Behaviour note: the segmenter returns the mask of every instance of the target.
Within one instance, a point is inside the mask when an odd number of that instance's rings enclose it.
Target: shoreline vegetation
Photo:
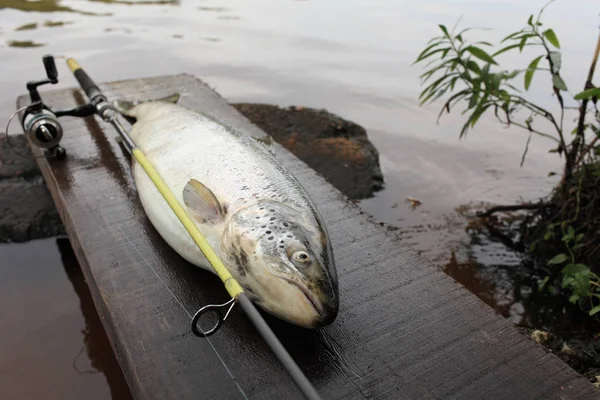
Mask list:
[[[421,105],[443,99],[438,119],[462,106],[466,120],[459,134],[461,139],[475,126],[482,115],[491,113],[502,126],[522,129],[529,138],[520,159],[523,166],[532,135],[542,136],[553,146],[549,151],[561,159],[563,166],[560,182],[543,198],[536,202],[511,205],[498,205],[478,214],[475,218],[483,221],[490,234],[503,237],[503,241],[522,254],[527,261],[522,266],[522,273],[538,280],[538,294],[548,310],[540,319],[540,329],[527,331],[535,341],[543,345],[600,387],[600,135],[599,88],[592,83],[600,51],[600,32],[588,69],[581,69],[582,82],[565,82],[561,74],[562,56],[559,36],[542,22],[542,13],[554,0],[543,7],[537,15],[531,14],[521,30],[509,33],[496,45],[483,41],[469,42],[467,38],[475,28],[449,30],[444,24],[438,24],[441,34],[428,42],[413,64],[428,62],[420,80],[425,87],[419,97]],[[554,113],[528,99],[527,92],[534,78],[546,81],[559,111]],[[505,53],[522,53],[525,48],[538,54],[520,69],[504,70],[499,63],[499,56]],[[569,111],[578,113],[573,125],[564,117]],[[556,323],[563,319],[570,323]]]

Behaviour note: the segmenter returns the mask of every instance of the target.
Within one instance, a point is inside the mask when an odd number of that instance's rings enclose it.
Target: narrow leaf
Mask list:
[[[519,44],[519,50],[521,53],[526,43],[528,37],[527,36],[523,36]]]
[[[524,84],[526,91],[530,87],[531,81],[538,64],[543,55],[540,55],[532,61],[529,65],[525,74],[524,80]]]
[[[547,264],[549,265],[553,265],[560,264],[568,260],[568,256],[566,254],[562,253],[557,255],[550,260],[549,260]]]
[[[476,106],[479,98],[478,96],[479,92],[474,92],[471,97],[468,107],[470,109]]]
[[[515,32],[511,34],[510,34],[501,40],[501,43],[514,38],[519,35],[525,32],[522,30]]]
[[[549,280],[551,278],[548,276],[546,276],[542,281],[538,283],[538,291],[541,292]]]
[[[444,25],[440,24],[438,25],[445,35],[446,37],[450,37],[449,36],[447,29]]]
[[[597,306],[593,308],[589,311],[589,315],[592,316],[597,313],[600,312],[600,306]]]
[[[600,96],[600,88],[591,88],[593,89],[588,89],[576,94],[573,99],[580,100],[581,100],[589,98],[596,96]]]
[[[470,52],[472,55],[485,61],[489,63],[497,65],[497,64],[493,58],[483,50],[477,47],[473,46],[469,46],[469,47],[465,49]]]
[[[547,30],[543,32],[543,34],[549,42],[557,48],[560,48],[560,45],[557,37],[555,33],[552,29],[547,29]]]
[[[451,96],[442,107],[440,112],[438,116],[438,122],[445,109],[448,113],[450,112],[451,102],[456,100],[457,101],[464,97],[469,93],[469,89],[465,89]]]
[[[481,70],[477,63],[475,61],[471,60],[469,60],[466,65],[467,68],[472,71],[479,75],[480,73],[481,75]]]
[[[441,41],[432,44],[428,46],[423,50],[422,51],[414,62],[413,64],[418,62],[424,58],[423,56],[430,50],[435,47],[440,45],[442,43]]]
[[[412,64],[414,64],[423,60],[437,53],[443,52],[448,50],[450,48],[442,48],[438,49],[432,50],[427,53],[423,55]]]
[[[568,91],[567,87],[565,83],[559,75],[553,75],[553,82],[554,86],[563,91]]]
[[[504,74],[502,73],[492,74],[491,86],[492,84],[492,90],[498,90],[502,79],[504,76]]]
[[[519,44],[512,44],[514,45],[510,45],[501,49],[492,55],[494,57],[505,52],[520,46]]]

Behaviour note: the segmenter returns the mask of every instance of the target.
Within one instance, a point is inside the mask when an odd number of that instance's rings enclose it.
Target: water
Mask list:
[[[129,390],[105,334],[80,268],[67,239],[37,240],[21,244],[0,245],[0,313],[2,320],[0,331],[0,396],[3,400],[22,399],[109,399],[130,399]]]
[[[387,188],[372,198],[360,201],[363,208],[380,220],[396,226],[401,238],[515,323],[527,324],[532,311],[525,300],[535,282],[525,282],[510,271],[522,261],[505,246],[465,228],[466,220],[459,211],[481,203],[511,203],[543,197],[557,180],[547,175],[549,171],[560,171],[561,161],[547,151],[554,145],[547,140],[533,136],[524,167],[519,165],[528,134],[518,129],[503,129],[491,118],[485,116],[464,141],[457,138],[463,121],[458,109],[435,124],[440,105],[418,107],[420,65],[410,66],[429,38],[439,34],[438,22],[451,26],[462,16],[461,26],[491,26],[492,31],[480,31],[471,40],[495,40],[523,27],[530,13],[537,13],[546,0],[444,0],[408,1],[354,0],[322,2],[312,1],[188,1],[154,4],[106,0],[36,1],[0,0],[0,63],[0,108],[6,116],[14,110],[15,98],[25,91],[25,81],[43,78],[41,57],[49,52],[57,57],[60,83],[53,88],[73,87],[76,83],[63,62],[66,57],[75,57],[97,82],[182,73],[197,75],[231,102],[255,102],[323,108],[363,125],[379,151]],[[557,1],[546,11],[544,21],[557,32],[563,53],[562,75],[574,94],[582,88],[597,36],[599,7],[595,2],[587,0]],[[536,75],[528,96],[548,109],[557,110],[545,75]],[[499,59],[508,68],[524,67],[537,54],[527,49],[521,57],[508,54]],[[423,203],[414,209],[404,200],[410,195]],[[15,258],[21,254],[19,247],[10,247]],[[73,307],[67,300],[56,307]],[[16,280],[11,290],[20,291]],[[28,374],[36,375],[33,364]]]

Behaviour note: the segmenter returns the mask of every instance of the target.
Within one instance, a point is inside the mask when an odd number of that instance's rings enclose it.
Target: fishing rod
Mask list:
[[[66,63],[90,101],[84,108],[84,112],[89,112],[93,106],[94,113],[113,126],[120,136],[122,143],[126,149],[144,169],[192,238],[209,262],[223,283],[231,298],[227,303],[219,305],[208,305],[200,309],[194,316],[192,320],[192,329],[195,335],[203,337],[213,334],[222,324],[235,304],[239,303],[252,323],[289,373],[291,377],[306,398],[311,400],[320,398],[317,392],[270,328],[248,297],[241,286],[223,264],[159,174],[140,149],[136,145],[119,119],[119,112],[113,107],[97,85],[73,58],[69,58]],[[212,329],[206,332],[197,329],[197,322],[201,315],[209,311],[217,311],[218,321]],[[224,317],[218,309],[231,303],[227,312]]]
[[[218,305],[206,305],[196,312],[192,319],[192,332],[198,337],[207,337],[215,333],[226,319],[235,304],[239,303],[252,323],[288,372],[304,396],[310,400],[321,400],[317,392],[273,332],[245,293],[242,287],[228,271],[159,174],[131,138],[119,119],[119,113],[112,105],[97,85],[73,58],[66,59],[68,66],[88,98],[88,103],[68,110],[54,110],[44,102],[37,88],[41,85],[58,83],[58,75],[53,55],[44,55],[43,61],[47,79],[27,82],[26,86],[30,97],[31,103],[16,110],[8,120],[5,132],[7,143],[15,153],[27,158],[30,157],[20,153],[9,143],[9,128],[12,120],[18,113],[23,112],[20,122],[25,134],[32,143],[42,149],[43,157],[59,160],[65,159],[66,151],[60,144],[64,132],[58,118],[64,116],[86,117],[96,114],[115,128],[126,151],[139,162],[209,262],[223,283],[231,298],[228,302]],[[218,320],[215,326],[207,331],[198,328],[197,324],[200,317],[208,311],[217,312]],[[219,309],[230,306],[224,316]]]

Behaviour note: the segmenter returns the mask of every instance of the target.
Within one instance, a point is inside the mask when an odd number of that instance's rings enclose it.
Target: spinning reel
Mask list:
[[[66,150],[60,146],[60,142],[63,136],[63,129],[58,119],[60,116],[69,116],[84,117],[92,115],[96,112],[93,103],[88,103],[70,110],[58,111],[53,111],[49,106],[44,103],[38,90],[38,87],[46,84],[54,84],[58,83],[58,74],[53,55],[45,55],[42,60],[46,71],[47,79],[36,81],[29,81],[26,85],[32,103],[25,107],[21,121],[22,126],[26,135],[32,143],[39,147],[47,150],[47,154],[49,158],[62,159],[66,158]],[[6,134],[8,135],[8,126]]]

